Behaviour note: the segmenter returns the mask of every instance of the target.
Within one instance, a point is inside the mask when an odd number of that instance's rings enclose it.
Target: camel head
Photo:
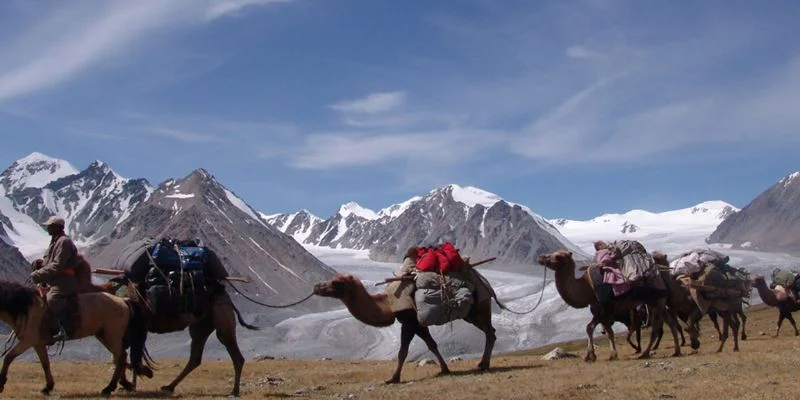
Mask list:
[[[557,271],[566,268],[574,268],[575,264],[570,251],[562,249],[549,254],[543,254],[538,257],[538,263],[552,270]]]
[[[651,254],[654,260],[657,265],[668,266],[669,266],[669,261],[668,263],[667,255],[658,251],[653,251],[652,254]]]
[[[313,287],[313,294],[324,297],[331,297],[341,299],[348,297],[358,285],[362,285],[360,281],[355,277],[349,274],[336,274],[331,280],[318,283]]]

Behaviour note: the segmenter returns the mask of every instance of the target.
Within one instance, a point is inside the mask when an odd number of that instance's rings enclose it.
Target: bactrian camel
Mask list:
[[[763,276],[755,276],[753,280],[753,284],[757,291],[763,303],[767,305],[778,309],[778,316],[776,330],[774,336],[778,336],[784,319],[787,319],[791,324],[794,330],[795,336],[800,335],[792,313],[796,311],[800,310],[800,304],[794,301],[783,293],[775,289],[770,289],[767,285]]]
[[[654,341],[663,329],[663,323],[666,318],[674,339],[674,351],[673,356],[680,356],[680,347],[677,340],[677,332],[674,320],[666,315],[666,292],[662,290],[643,288],[634,289],[620,300],[601,303],[598,299],[589,279],[588,273],[584,272],[580,278],[575,278],[575,270],[576,266],[570,251],[560,250],[550,254],[539,255],[538,262],[546,267],[555,271],[555,281],[557,290],[567,304],[576,308],[584,308],[589,307],[592,314],[592,320],[587,324],[586,329],[588,340],[587,352],[584,361],[596,361],[593,338],[595,329],[598,324],[602,325],[610,342],[611,352],[609,360],[618,359],[616,344],[611,326],[613,322],[613,316],[617,310],[630,310],[641,304],[645,304],[651,307],[653,320],[653,327],[648,345],[638,358],[649,358]]]
[[[656,251],[652,253],[655,263],[661,267],[661,275],[665,282],[670,288],[670,295],[667,301],[668,310],[675,318],[679,318],[680,322],[686,324],[690,313],[696,304],[688,292],[679,281],[676,281],[676,276],[672,276],[670,270],[668,270],[669,264],[666,254]],[[740,319],[741,335],[741,340],[747,340],[746,327],[747,317],[743,310],[744,302],[740,297],[738,302],[734,302],[731,306],[732,317]],[[723,341],[723,332],[718,323],[718,313],[712,309],[707,312],[718,335],[719,340]],[[685,345],[685,341],[682,326],[678,323],[678,328],[681,339],[681,346]],[[661,338],[660,336],[653,348],[658,348]]]
[[[331,297],[341,300],[353,316],[358,320],[368,325],[376,327],[389,327],[397,320],[401,325],[401,340],[396,369],[393,375],[386,383],[400,383],[401,372],[408,353],[409,346],[415,335],[421,338],[439,362],[441,374],[446,374],[450,372],[428,328],[420,325],[415,310],[406,310],[393,313],[390,301],[386,294],[369,294],[359,279],[349,274],[338,274],[329,281],[318,283],[314,288],[314,294],[325,297]],[[483,355],[477,367],[480,371],[489,369],[492,350],[496,339],[495,330],[492,325],[491,316],[491,298],[474,303],[465,320],[485,333],[485,346]]]
[[[699,346],[700,327],[699,322],[706,313],[717,313],[723,320],[723,327],[719,339],[720,343],[717,352],[721,352],[728,337],[729,326],[733,331],[734,346],[733,351],[739,351],[738,343],[739,339],[738,329],[740,325],[737,313],[742,310],[742,295],[729,295],[725,297],[716,297],[706,298],[702,292],[698,293],[696,288],[687,288],[688,280],[682,281],[670,275],[668,271],[662,271],[662,276],[667,286],[669,294],[668,304],[671,311],[686,322],[685,330],[689,335],[691,348],[697,350]],[[666,256],[656,253],[654,258],[657,264],[665,265]],[[705,305],[702,309],[696,299],[700,300]]]

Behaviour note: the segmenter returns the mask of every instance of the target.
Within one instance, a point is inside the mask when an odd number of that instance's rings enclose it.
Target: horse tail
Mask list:
[[[150,355],[146,347],[147,332],[147,314],[140,303],[131,299],[124,299],[130,311],[130,316],[125,335],[125,346],[130,348],[130,364],[135,374],[144,376],[149,378],[153,378],[153,372],[156,368],[156,363]]]
[[[247,329],[252,330],[261,330],[262,328],[257,326],[251,325],[245,322],[240,312],[233,302],[231,302],[231,305],[235,313],[238,320],[239,324]]]

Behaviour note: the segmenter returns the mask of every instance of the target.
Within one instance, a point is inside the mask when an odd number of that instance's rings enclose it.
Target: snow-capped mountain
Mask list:
[[[28,262],[20,252],[14,247],[0,240],[0,280],[7,281],[14,281],[22,283],[28,278],[30,271],[30,267]]]
[[[737,248],[745,248],[763,251],[777,251],[793,253],[800,253],[800,203],[800,170],[786,176],[760,194],[742,209],[733,214],[717,227],[709,237],[707,242],[729,244]]]
[[[133,210],[128,218],[123,221],[105,237],[87,250],[87,257],[97,265],[114,265],[122,248],[134,241],[149,237],[197,238],[219,255],[230,274],[251,277],[253,284],[239,286],[241,290],[272,304],[285,304],[309,293],[314,283],[331,277],[334,272],[291,238],[269,225],[243,200],[203,169],[199,169],[178,180],[170,179],[160,184],[152,193],[149,198]],[[321,303],[317,298],[303,305],[310,308]],[[240,302],[243,308],[253,310],[252,303]]]
[[[82,171],[78,171],[66,161],[51,158],[40,153],[33,153],[14,163],[0,175],[0,188],[5,196],[0,196],[0,212],[8,218],[4,228],[6,240],[18,247],[29,257],[45,249],[49,239],[39,223],[54,215],[65,217],[68,232],[79,245],[88,245],[98,238],[105,236],[120,222],[124,220],[136,206],[147,198],[152,190],[145,179],[127,179],[120,176],[103,162],[95,161]]]
[[[658,213],[641,210],[634,210],[621,214],[605,214],[589,220],[583,221],[556,219],[550,221],[568,238],[587,251],[593,251],[592,243],[597,240],[612,240],[631,239],[640,241],[649,249],[657,246],[660,250],[671,241],[675,243],[695,242],[699,245],[703,244],[705,239],[721,223],[739,209],[724,201],[707,201],[688,208]]]
[[[418,196],[375,212],[352,202],[344,205],[330,218],[322,220],[305,211],[296,213],[267,216],[266,220],[304,245],[362,250],[369,250],[370,258],[379,261],[398,261],[408,247],[423,244],[435,244],[445,241],[451,241],[467,255],[477,258],[498,257],[501,261],[511,264],[535,264],[535,258],[538,253],[566,247],[585,257],[584,253],[560,233],[557,228],[525,206],[509,202],[496,195],[477,188],[450,185],[429,192],[426,196]]]

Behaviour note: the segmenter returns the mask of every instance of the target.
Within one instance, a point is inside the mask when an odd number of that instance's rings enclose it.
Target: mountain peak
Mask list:
[[[347,217],[352,214],[368,220],[373,220],[378,218],[378,214],[371,210],[361,206],[355,202],[348,202],[340,207],[337,213],[343,217]]]
[[[476,187],[470,186],[463,187],[456,184],[449,184],[449,185],[431,192],[432,194],[439,192],[449,193],[452,197],[454,201],[462,203],[469,207],[473,207],[479,204],[487,208],[492,206],[503,199],[497,195]]]
[[[7,193],[23,187],[41,188],[58,179],[79,173],[68,161],[53,158],[38,152],[34,152],[16,161],[0,175],[0,185]]]
[[[780,180],[779,183],[783,185],[783,187],[786,187],[792,184],[792,183],[796,181],[800,182],[799,177],[800,179],[800,171],[798,171],[790,174]]]

